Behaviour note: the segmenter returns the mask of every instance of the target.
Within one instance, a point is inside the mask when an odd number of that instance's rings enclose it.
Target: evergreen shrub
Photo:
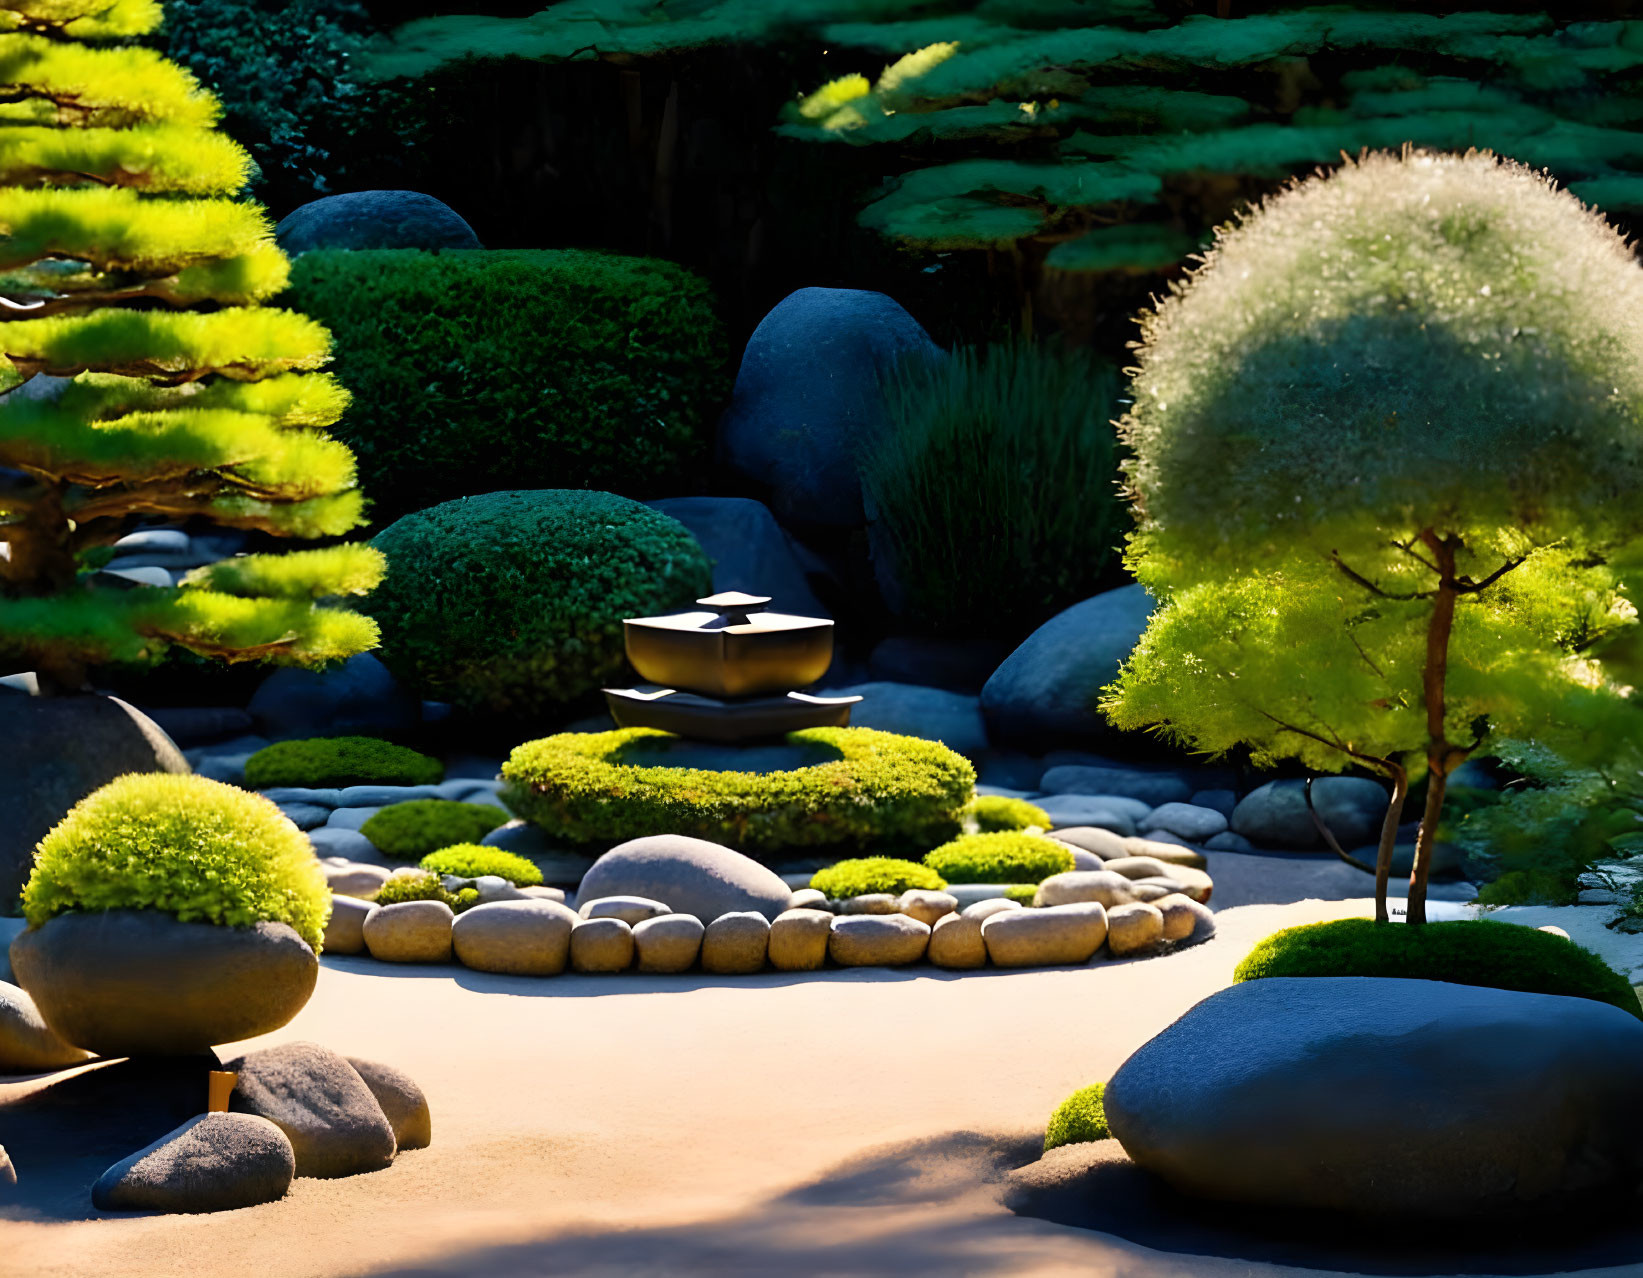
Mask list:
[[[728,393],[726,340],[706,285],[683,268],[667,262],[573,250],[467,251],[308,251],[293,262],[289,299],[329,326],[336,337],[336,372],[356,397],[336,432],[353,447],[378,527],[404,514],[457,497],[525,486],[608,489],[644,497],[675,489],[683,471],[704,458],[711,421]]]
[[[1104,1140],[1110,1137],[1104,1110],[1104,1083],[1098,1082],[1078,1090],[1059,1105],[1050,1118],[1045,1135],[1043,1148],[1045,1153],[1064,1145]]]
[[[421,869],[437,874],[471,879],[489,875],[499,876],[519,887],[541,885],[543,878],[540,869],[528,859],[502,850],[473,843],[459,843],[423,856],[419,864]]]
[[[443,779],[444,767],[438,760],[408,748],[374,738],[353,736],[275,742],[252,755],[245,766],[245,784],[254,790],[278,787],[327,788],[360,785],[412,785],[436,784]]]
[[[635,501],[598,491],[498,491],[453,501],[403,517],[377,535],[374,544],[388,556],[388,572],[368,608],[383,630],[382,660],[400,680],[431,697],[471,710],[527,719],[622,677],[626,669],[622,620],[673,611],[711,590],[710,561],[682,524]]]
[[[107,784],[79,802],[41,842],[23,896],[24,915],[34,928],[63,912],[138,909],[162,911],[184,921],[246,928],[262,921],[288,923],[317,953],[330,909],[330,894],[309,841],[269,800],[232,786],[193,775],[129,774]]]
[[[418,799],[388,805],[366,820],[360,832],[387,857],[404,861],[417,860],[441,849],[460,844],[473,844],[510,819],[500,807],[438,799]]]
[[[1076,866],[1071,849],[1066,845],[1045,837],[1018,832],[997,832],[962,836],[929,852],[923,861],[950,883],[1036,884],[1054,874],[1070,871]]]
[[[808,884],[811,888],[824,892],[829,898],[839,899],[862,895],[885,893],[897,895],[910,889],[940,890],[946,886],[945,882],[934,870],[917,862],[888,857],[868,857],[841,861],[814,874]]]
[[[1023,830],[1033,827],[1048,829],[1052,823],[1048,814],[1041,808],[1025,800],[1005,796],[981,795],[971,800],[963,813],[966,832],[979,833],[1004,832]]]

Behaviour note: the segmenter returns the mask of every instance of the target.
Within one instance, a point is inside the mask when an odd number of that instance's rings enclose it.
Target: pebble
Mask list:
[[[997,897],[974,903],[963,908],[961,912],[962,916],[980,921],[998,913],[1022,910],[1023,906],[1020,902],[1002,897]]]
[[[828,899],[824,893],[817,889],[806,887],[795,890],[789,901],[788,910],[797,909],[828,910]]]
[[[958,908],[957,898],[943,891],[911,889],[902,894],[897,901],[899,912],[933,927],[940,918],[956,912]]]
[[[381,807],[410,800],[440,798],[439,785],[399,786],[375,785],[359,785],[341,788],[337,806],[350,808]]]
[[[1036,907],[1052,907],[1087,902],[1098,902],[1109,909],[1136,899],[1129,879],[1115,870],[1108,868],[1096,871],[1072,871],[1050,876],[1039,884],[1033,901]],[[1119,862],[1108,862],[1109,867]]]
[[[1203,918],[1209,915],[1209,910],[1184,895],[1177,894],[1166,896],[1152,903],[1159,912],[1162,920],[1162,940],[1176,942],[1190,939]]]
[[[833,914],[824,909],[803,906],[782,911],[771,924],[768,942],[768,957],[772,967],[782,971],[808,971],[820,969],[826,961]]]
[[[455,916],[449,906],[440,901],[421,900],[397,903],[378,907],[365,918],[362,930],[364,941],[373,958],[390,962],[423,963],[449,962],[452,957],[452,928]]]
[[[701,947],[701,963],[704,971],[715,974],[750,974],[762,970],[766,962],[771,924],[763,915],[754,911],[738,911],[721,915],[707,925]]]
[[[379,907],[373,903],[345,895],[333,895],[332,909],[323,934],[322,953],[328,955],[355,955],[365,951],[364,925],[371,912]]]
[[[320,858],[337,857],[353,862],[376,863],[381,862],[381,853],[361,832],[325,825],[307,832],[316,854]]]
[[[455,957],[468,968],[494,973],[527,976],[551,976],[563,972],[571,948],[573,929],[579,923],[576,914],[560,902],[527,898],[519,900],[499,901],[472,906],[455,919],[451,934]]]
[[[578,913],[582,919],[619,918],[633,927],[648,919],[653,919],[672,912],[664,902],[637,896],[606,896],[580,903]]]
[[[1229,827],[1228,817],[1215,809],[1177,802],[1163,804],[1142,818],[1137,825],[1138,833],[1144,834],[1155,831],[1163,831],[1194,843],[1201,843],[1206,839],[1226,831]]]
[[[834,903],[835,912],[841,915],[887,915],[900,913],[897,896],[886,893],[874,893],[843,898]]]
[[[279,804],[281,812],[300,830],[307,830],[325,825],[331,814],[331,809],[317,805],[302,803]]]
[[[1132,956],[1151,950],[1164,938],[1164,920],[1162,912],[1153,904],[1135,902],[1118,906],[1108,913],[1108,931],[1107,940],[1109,951],[1115,958]]]
[[[302,804],[318,806],[330,809],[340,805],[340,791],[334,788],[272,787],[258,792],[265,798],[281,806],[288,804]]]
[[[1056,965],[1076,965],[1088,962],[1100,948],[1108,933],[1107,911],[1097,900],[994,914],[982,922],[982,935],[990,960],[999,967],[1022,967]]]
[[[327,884],[334,896],[362,898],[372,897],[379,891],[390,876],[390,871],[382,866],[345,862],[340,865],[327,861],[321,863]]]
[[[608,973],[625,971],[632,964],[634,953],[633,929],[624,920],[613,918],[579,920],[572,928],[569,945],[571,965],[576,971],[586,973]]]
[[[372,807],[344,807],[331,811],[325,824],[326,828],[347,830],[358,832],[365,823],[381,809]]]
[[[639,972],[652,973],[682,973],[696,964],[702,945],[705,931],[704,925],[694,915],[668,913],[643,919],[633,925],[633,938]]]
[[[888,915],[859,915],[834,918],[829,937],[829,953],[834,962],[842,966],[901,966],[918,961],[926,953],[932,929],[926,924],[904,914],[897,913]]]
[[[948,914],[937,921],[932,930],[928,948],[928,957],[931,963],[948,969],[972,969],[984,966],[987,959],[987,952],[982,933],[983,919],[959,914]]]

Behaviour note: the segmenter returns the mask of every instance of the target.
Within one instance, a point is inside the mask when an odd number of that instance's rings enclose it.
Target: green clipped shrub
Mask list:
[[[963,823],[967,833],[1011,832],[1034,827],[1042,829],[1050,829],[1051,819],[1043,809],[1025,800],[1003,796],[977,796],[967,804],[963,814]]]
[[[1627,980],[1594,954],[1564,938],[1529,927],[1485,920],[1455,921],[1414,926],[1376,923],[1366,919],[1350,919],[1286,928],[1262,940],[1235,969],[1234,980],[1243,981],[1270,977],[1359,976],[1416,978],[1526,992],[1571,996],[1609,1003],[1643,1019],[1638,1000]]]
[[[676,521],[632,500],[597,491],[496,491],[407,515],[379,534],[374,543],[388,555],[389,571],[368,605],[383,631],[382,659],[398,678],[429,696],[467,709],[526,719],[623,676],[626,669],[622,620],[672,611],[710,592],[710,562],[690,533]]]
[[[681,472],[705,455],[710,423],[728,392],[727,342],[705,283],[675,263],[574,250],[442,251],[309,251],[294,261],[288,301],[330,328],[336,339],[334,371],[356,398],[335,433],[353,447],[379,523],[457,497],[523,486],[612,489],[646,497],[675,489]]]
[[[262,921],[288,923],[317,953],[330,909],[330,894],[308,840],[269,800],[232,786],[193,775],[131,774],[116,779],[79,802],[41,842],[23,894],[24,915],[35,928],[62,912],[144,908],[168,913],[182,921],[246,927]]]
[[[834,899],[870,894],[887,893],[897,895],[910,889],[940,890],[946,886],[945,881],[930,868],[917,862],[888,857],[870,857],[841,861],[814,874],[808,885]]]
[[[516,886],[533,886],[542,884],[543,877],[539,868],[526,858],[502,850],[473,843],[459,843],[423,856],[419,864],[422,869],[437,874],[473,878],[490,875],[502,877]]]
[[[418,799],[387,805],[365,821],[360,830],[384,855],[403,861],[417,860],[439,850],[460,844],[474,844],[510,819],[505,811],[495,806],[436,799]]]
[[[1073,870],[1075,863],[1071,849],[1064,844],[1045,837],[1017,832],[998,832],[962,836],[928,853],[924,862],[950,883],[997,883],[1017,885],[1035,884],[1052,875]]]
[[[518,746],[502,768],[509,808],[554,836],[580,842],[611,841],[664,833],[692,835],[756,853],[799,847],[857,846],[917,848],[953,835],[959,828],[959,814],[974,789],[974,770],[968,761],[940,743],[861,728],[819,728],[788,734],[788,744],[818,752],[826,762],[769,773],[718,772],[657,765],[676,738],[648,729],[552,736]],[[642,761],[623,763],[625,755]]]
[[[1033,883],[1018,883],[1005,886],[1004,895],[1005,899],[1016,901],[1024,905],[1032,905],[1036,898],[1038,885]]]
[[[401,746],[370,737],[337,737],[276,742],[252,755],[245,766],[245,785],[256,790],[280,787],[325,788],[359,785],[389,785],[404,786],[436,784],[443,779],[444,767],[438,760]]]
[[[444,888],[438,875],[430,872],[412,875],[397,875],[387,880],[372,899],[378,904],[383,906],[414,901],[428,900],[441,901],[456,911],[459,898]]]
[[[1104,1110],[1104,1083],[1098,1082],[1078,1090],[1061,1103],[1051,1116],[1046,1130],[1043,1149],[1045,1153],[1064,1145],[1104,1140],[1110,1137]]]

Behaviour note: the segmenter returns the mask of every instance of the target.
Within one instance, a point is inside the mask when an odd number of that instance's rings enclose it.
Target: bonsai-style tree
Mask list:
[[[383,573],[380,553],[364,546],[338,546],[279,556],[248,555],[194,571],[178,589],[100,585],[90,569],[137,516],[192,518],[284,536],[319,537],[344,533],[362,521],[350,450],[324,433],[347,404],[346,391],[317,369],[329,358],[329,335],[302,315],[258,305],[282,289],[288,269],[263,210],[234,198],[249,176],[248,156],[213,128],[219,107],[190,74],[143,48],[100,44],[151,32],[161,15],[151,0],[8,0],[0,8],[0,433],[0,660],[33,665],[48,693],[82,689],[89,663],[156,660],[170,645],[232,661],[324,662],[375,646],[376,627],[368,618],[315,601],[371,589]]]
[[[1579,720],[1625,698],[1588,649],[1627,619],[1617,604],[1594,620],[1588,596],[1608,560],[1643,536],[1643,274],[1627,245],[1600,217],[1528,170],[1485,154],[1374,155],[1286,191],[1223,232],[1198,271],[1146,317],[1123,435],[1133,454],[1125,468],[1139,523],[1132,559],[1151,588],[1186,611],[1230,608],[1237,577],[1261,577],[1241,604],[1257,621],[1233,624],[1257,645],[1299,641],[1307,675],[1263,658],[1237,712],[1211,739],[1279,750],[1320,762],[1301,727],[1369,766],[1418,750],[1428,787],[1410,887],[1409,921],[1423,922],[1426,881],[1448,776],[1481,745],[1497,717],[1516,734],[1579,733]],[[1115,696],[1128,724],[1169,721],[1196,738],[1208,702],[1222,702],[1195,673],[1204,625],[1182,627],[1189,641],[1168,640],[1169,606]],[[1226,642],[1206,669],[1244,677]],[[1332,619],[1316,617],[1319,590],[1340,598]],[[1157,662],[1176,668],[1173,684],[1158,685]],[[1282,721],[1250,732],[1254,710]],[[1138,682],[1153,681],[1150,706],[1138,693]]]

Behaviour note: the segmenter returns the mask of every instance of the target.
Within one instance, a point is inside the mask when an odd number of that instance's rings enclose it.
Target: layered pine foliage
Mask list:
[[[364,508],[351,451],[326,433],[348,403],[347,392],[320,368],[330,359],[330,334],[300,314],[260,305],[285,287],[289,270],[262,209],[235,199],[252,167],[243,149],[214,130],[220,107],[190,73],[128,40],[156,29],[161,8],[146,0],[6,0],[0,8],[0,659],[34,666],[56,690],[80,687],[90,663],[154,661],[172,645],[225,659],[317,664],[375,646],[375,623],[323,600],[369,591],[383,575],[381,553],[365,546],[335,546],[286,556],[252,555],[197,570],[174,589],[100,585],[89,561],[141,516],[192,519],[282,536],[331,537],[360,525]]]

